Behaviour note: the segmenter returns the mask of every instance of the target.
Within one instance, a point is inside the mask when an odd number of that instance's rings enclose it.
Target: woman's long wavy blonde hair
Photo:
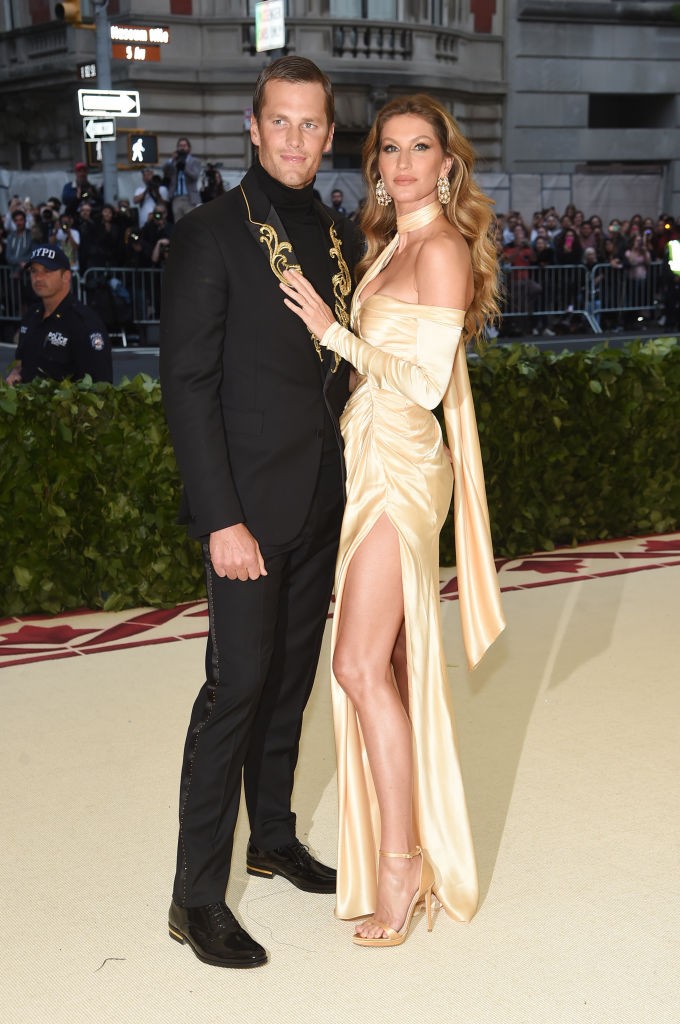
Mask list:
[[[466,339],[479,339],[483,334],[484,326],[498,317],[498,274],[495,242],[492,231],[492,202],[471,178],[475,153],[453,118],[441,104],[425,94],[397,97],[381,108],[363,146],[362,167],[367,189],[367,197],[359,222],[367,242],[367,252],[356,267],[358,281],[397,231],[394,204],[384,207],[377,203],[375,187],[380,176],[378,165],[382,137],[386,122],[395,115],[412,114],[423,118],[432,126],[445,154],[453,158],[449,176],[451,200],[443,209],[445,215],[467,241],[471,257],[475,295],[465,317],[464,334]]]

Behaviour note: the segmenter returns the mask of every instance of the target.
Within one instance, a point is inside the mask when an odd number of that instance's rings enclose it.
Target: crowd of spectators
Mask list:
[[[636,213],[627,220],[612,219],[605,229],[599,215],[586,216],[571,203],[560,218],[554,207],[534,213],[529,226],[518,211],[497,215],[496,228],[497,246],[501,262],[507,262],[506,249],[524,240],[528,242],[531,252],[535,254],[537,240],[544,239],[546,248],[554,254],[550,263],[576,265],[588,262],[588,257],[596,263],[608,262],[612,254],[624,262],[635,247],[649,260],[664,258],[666,247],[670,238],[677,238],[680,232],[680,224],[669,214],[663,213],[656,219]]]
[[[496,246],[503,282],[505,312],[513,315],[504,328],[506,334],[554,334],[548,319],[537,310],[559,306],[569,313],[577,306],[591,305],[597,313],[597,296],[604,290],[610,303],[612,299],[624,309],[635,305],[652,263],[667,264],[668,241],[680,238],[680,218],[674,219],[669,213],[662,213],[656,219],[636,213],[626,220],[612,218],[606,227],[598,215],[586,216],[571,203],[561,216],[554,207],[535,212],[529,225],[518,211],[498,214],[496,220]],[[583,275],[575,270],[582,267],[594,272],[593,284],[589,295],[584,294]],[[658,298],[661,302],[674,285],[671,275],[660,275],[662,282]],[[623,326],[624,318],[614,316],[605,326]],[[547,268],[564,267],[562,274],[551,274]]]
[[[169,242],[173,229],[167,191],[159,175],[145,168],[140,188],[136,190],[133,199],[121,198],[116,205],[102,201],[100,190],[91,183],[78,197],[71,196],[72,182],[65,187],[62,197],[52,197],[36,205],[28,198],[12,197],[3,223],[4,243],[0,263],[9,264],[16,273],[21,270],[28,252],[36,244],[57,245],[66,252],[72,270],[83,274],[90,268],[150,267],[161,266],[164,256],[158,240]]]
[[[100,188],[89,180],[86,164],[76,163],[74,179],[65,185],[61,194],[38,203],[14,195],[0,229],[0,265],[9,266],[25,307],[31,296],[27,276],[21,274],[27,255],[35,244],[58,244],[67,255],[72,269],[83,277],[89,269],[162,269],[168,254],[176,221],[189,203],[210,201],[226,191],[218,167],[208,163],[196,177],[200,162],[191,155],[188,140],[179,140],[178,149],[161,171],[144,166],[132,198],[121,198],[115,205],[103,201]],[[501,330],[501,334],[553,334],[554,319],[539,313],[557,301],[566,310],[584,302],[578,290],[582,275],[564,273],[558,276],[563,293],[550,296],[551,267],[595,269],[594,274],[610,268],[630,290],[645,280],[650,264],[666,259],[669,240],[680,238],[680,221],[665,213],[656,218],[634,214],[627,220],[611,219],[605,227],[598,214],[587,217],[571,203],[561,216],[554,207],[535,212],[527,224],[518,211],[496,214],[496,246],[504,284],[504,312],[512,315]],[[348,214],[341,189],[335,188],[325,200],[339,213],[357,220],[362,206]],[[183,190],[178,203],[177,188]]]
[[[203,167],[191,153],[180,148],[164,166],[164,175],[146,165],[141,171],[141,180],[131,199],[122,197],[115,205],[103,201],[100,188],[89,180],[85,163],[76,163],[74,179],[65,185],[61,194],[35,204],[30,197],[13,196],[0,230],[0,265],[10,265],[15,272],[20,272],[32,247],[37,244],[57,244],[67,253],[72,270],[82,275],[91,268],[160,268],[166,257],[176,221],[184,208],[177,200],[187,194],[187,203],[208,202],[224,193],[225,189],[219,167],[209,163]],[[330,198],[331,203],[341,213],[346,215],[342,190],[334,189]],[[191,189],[178,197],[177,188],[184,172]],[[179,141],[188,146],[187,140]]]

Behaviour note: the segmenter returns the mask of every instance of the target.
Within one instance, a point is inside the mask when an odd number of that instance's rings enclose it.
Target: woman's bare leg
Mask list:
[[[413,781],[411,725],[393,676],[391,662],[403,625],[403,595],[398,535],[387,515],[383,513],[354,554],[348,569],[343,592],[333,663],[334,675],[356,708],[379,804],[381,824],[381,848],[389,852],[410,852],[415,846],[412,806]],[[377,903],[374,916],[357,927],[356,932],[366,937],[381,937],[385,931],[375,922],[380,922],[399,930],[419,882],[420,860],[380,859],[379,865]]]

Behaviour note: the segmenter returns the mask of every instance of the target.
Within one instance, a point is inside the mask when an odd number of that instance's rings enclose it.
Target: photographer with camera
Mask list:
[[[79,162],[75,164],[75,179],[64,186],[61,199],[66,213],[75,218],[80,203],[87,200],[90,204],[96,217],[101,205],[101,194],[99,189],[87,179],[87,165],[83,162]]]
[[[167,210],[164,204],[160,203],[155,208],[152,214],[140,232],[140,239],[146,259],[146,265],[158,265],[158,260],[154,258],[159,240],[170,240],[175,226],[168,223]]]
[[[39,206],[37,217],[34,218],[34,222],[32,230],[32,236],[36,244],[44,244],[56,241],[56,233],[59,222],[59,213],[48,203],[43,203]]]
[[[7,212],[4,217],[4,224],[5,230],[8,234],[12,232],[16,229],[16,224],[14,220],[14,214],[17,210],[24,214],[25,222],[25,227],[31,230],[33,225],[33,218],[31,210],[31,201],[29,196],[23,200],[16,194],[9,200]]]
[[[157,269],[163,269],[169,253],[170,239],[163,237],[159,238],[154,247],[151,257],[152,266]]]
[[[79,272],[83,273],[91,266],[99,265],[97,246],[98,225],[92,217],[92,207],[88,200],[84,200],[79,206],[77,215],[76,226],[80,236],[80,240],[78,252],[78,260]]]
[[[79,269],[79,257],[80,233],[74,226],[74,218],[71,214],[64,212],[59,219],[59,226],[56,232],[56,243],[61,248],[68,258],[71,270],[77,272]]]
[[[145,167],[141,169],[142,183],[134,192],[133,201],[139,208],[139,225],[143,227],[159,202],[169,203],[169,194],[160,177],[151,167]]]
[[[202,168],[200,160],[191,154],[191,145],[187,137],[180,137],[177,142],[177,147],[171,158],[166,161],[163,168],[170,198],[173,217],[175,223],[191,209],[200,204],[199,184]]]
[[[212,200],[225,193],[223,181],[219,168],[220,164],[207,163],[203,173],[202,182],[202,187],[200,191],[200,197],[203,204]]]

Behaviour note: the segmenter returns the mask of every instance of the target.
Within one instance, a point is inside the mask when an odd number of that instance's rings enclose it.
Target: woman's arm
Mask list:
[[[361,373],[370,378],[380,388],[394,390],[427,409],[434,409],[442,399],[450,380],[455,354],[462,328],[448,323],[437,322],[428,318],[418,318],[417,337],[417,361],[413,362],[398,357],[384,350],[372,346],[336,323],[329,327],[320,340],[322,345],[340,354]]]
[[[287,296],[284,301],[303,321],[311,332],[319,338],[322,345],[341,355],[361,373],[369,377],[380,387],[393,389],[425,408],[433,409],[441,400],[450,380],[454,356],[461,332],[461,327],[448,322],[445,312],[439,321],[436,316],[418,318],[417,343],[417,361],[411,362],[372,346],[336,322],[331,311],[304,277],[297,272],[288,271],[285,276],[288,283],[280,285]],[[432,298],[451,298],[438,284],[424,289],[426,299],[417,305],[434,305]],[[422,273],[428,272],[425,266]]]

